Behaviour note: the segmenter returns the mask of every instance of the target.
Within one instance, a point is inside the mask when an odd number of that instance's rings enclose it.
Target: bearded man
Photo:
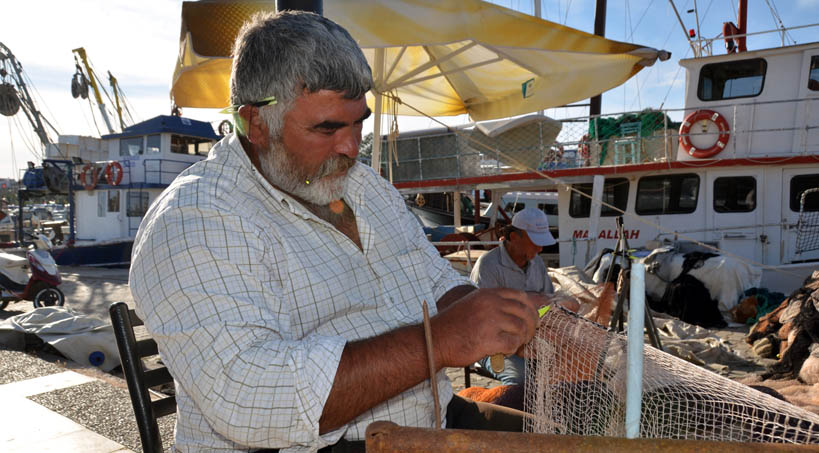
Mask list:
[[[207,159],[185,170],[151,206],[135,239],[130,282],[138,313],[159,346],[161,357],[175,378],[178,405],[175,446],[178,451],[254,451],[274,448],[283,451],[362,451],[366,425],[380,419],[408,426],[433,427],[435,422],[422,322],[422,301],[429,301],[437,385],[446,428],[521,430],[521,413],[454,397],[443,367],[462,367],[488,354],[515,352],[534,335],[538,307],[547,303],[545,298],[507,289],[479,290],[455,272],[428,241],[396,189],[368,167],[356,162],[363,122],[370,113],[363,96],[372,86],[371,70],[354,40],[338,25],[315,14],[287,12],[254,16],[241,30],[236,40],[231,78],[231,101],[239,123],[236,131],[215,145]]]

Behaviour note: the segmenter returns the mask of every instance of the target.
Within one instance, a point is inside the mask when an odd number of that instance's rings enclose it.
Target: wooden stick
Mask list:
[[[436,425],[436,429],[441,428],[441,413],[437,385],[436,372],[434,362],[430,319],[427,302],[424,300],[422,305],[423,311],[423,320],[426,346],[430,376],[430,381],[432,389]]]

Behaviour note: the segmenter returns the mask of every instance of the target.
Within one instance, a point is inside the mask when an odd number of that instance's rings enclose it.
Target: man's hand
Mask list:
[[[475,290],[453,303],[433,317],[431,321],[437,368],[466,366],[486,356],[498,353],[512,354],[533,337],[539,319],[537,310],[540,306],[549,304],[548,298],[539,294],[526,293],[522,291],[498,288]]]

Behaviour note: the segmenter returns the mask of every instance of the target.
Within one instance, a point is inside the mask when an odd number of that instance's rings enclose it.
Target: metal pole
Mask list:
[[[684,24],[673,0],[669,0],[670,3],[674,11],[680,25],[683,30],[686,40],[689,44],[695,57],[698,54],[689,36]]]
[[[644,337],[645,307],[645,264],[638,262],[631,266],[630,303],[628,320],[627,347],[627,372],[626,395],[626,416],[625,425],[627,438],[632,439],[639,437],[642,388]]]
[[[607,4],[606,0],[596,0],[595,18],[594,27],[594,34],[603,37],[605,36],[606,15]],[[589,116],[601,114],[602,97],[602,93],[590,98]]]
[[[700,38],[700,23],[698,13],[697,0],[694,0],[694,8],[696,21],[697,35],[697,52],[694,56],[702,56],[702,44]]]
[[[68,191],[69,213],[69,237],[68,241],[70,245],[74,245],[76,232],[75,229],[75,204],[73,187],[74,181],[74,164],[69,162],[68,169]]]
[[[543,18],[541,4],[541,0],[533,0],[534,14],[537,17],[542,19]],[[545,111],[541,109],[538,112],[539,115],[543,115]]]
[[[312,12],[323,16],[323,0],[276,0],[276,7],[277,11],[292,10],[299,10]]]

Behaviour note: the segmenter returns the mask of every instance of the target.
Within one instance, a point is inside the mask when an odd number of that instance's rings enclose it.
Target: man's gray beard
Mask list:
[[[354,164],[356,160],[341,155],[333,157],[324,162],[315,175],[307,175],[295,165],[280,142],[274,141],[268,151],[259,153],[260,170],[268,182],[291,195],[318,206],[326,206],[332,201],[341,199],[345,191],[347,182],[347,175],[329,178],[326,176],[344,169],[350,169]],[[305,182],[309,180],[309,185]]]

